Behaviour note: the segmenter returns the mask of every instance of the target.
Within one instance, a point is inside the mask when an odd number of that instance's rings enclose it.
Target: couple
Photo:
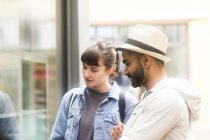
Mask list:
[[[115,49],[115,44],[104,42],[100,42],[94,46],[86,49],[81,56],[81,60],[83,64],[83,68],[82,73],[87,86],[73,89],[64,95],[56,119],[54,126],[51,133],[51,140],[59,139],[74,140],[161,140],[185,140],[192,139],[192,134],[190,130],[191,122],[197,120],[200,101],[199,97],[194,91],[188,81],[182,79],[168,78],[163,65],[171,59],[165,56],[168,40],[166,36],[159,30],[154,27],[146,25],[136,25],[131,31],[124,45],[120,46]],[[147,90],[141,97],[137,104],[135,99],[131,94],[124,92],[124,120],[120,119],[120,97],[121,91],[118,85],[111,80],[117,75],[119,57],[117,51],[122,51],[123,62],[125,65],[124,74],[130,78],[133,87],[139,87],[144,86]]]

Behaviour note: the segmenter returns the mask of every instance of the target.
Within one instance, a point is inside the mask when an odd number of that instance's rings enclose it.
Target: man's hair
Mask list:
[[[127,51],[129,55],[133,55],[137,57],[138,58],[139,58],[144,55],[147,55],[145,54],[144,54],[136,52],[129,50],[124,50]],[[164,66],[164,62],[163,61],[152,56],[151,56],[155,61],[156,63]],[[149,56],[150,56],[150,55],[149,54]]]

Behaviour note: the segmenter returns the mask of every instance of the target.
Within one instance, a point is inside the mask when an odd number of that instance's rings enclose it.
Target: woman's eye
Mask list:
[[[99,70],[95,69],[92,69],[92,72],[97,72]]]

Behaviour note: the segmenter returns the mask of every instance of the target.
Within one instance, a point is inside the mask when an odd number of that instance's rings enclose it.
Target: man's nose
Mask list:
[[[127,75],[128,74],[128,70],[126,66],[124,69],[124,75]]]

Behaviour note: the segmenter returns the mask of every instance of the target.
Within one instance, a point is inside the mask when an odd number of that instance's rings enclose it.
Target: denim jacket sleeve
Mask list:
[[[64,95],[61,101],[60,107],[58,111],[56,119],[53,127],[52,130],[50,138],[50,140],[62,140],[64,139],[67,126],[68,114],[68,105],[70,94],[71,93],[68,93]]]

